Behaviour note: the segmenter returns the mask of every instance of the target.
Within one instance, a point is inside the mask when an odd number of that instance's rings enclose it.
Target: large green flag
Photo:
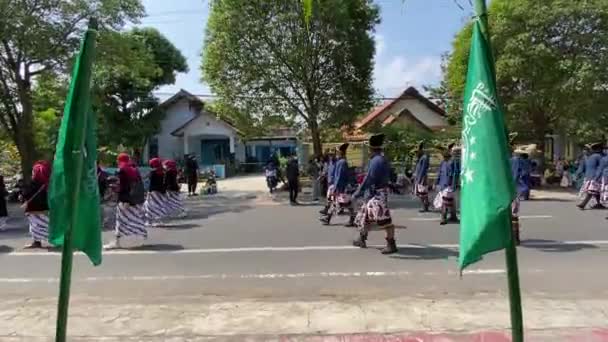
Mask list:
[[[49,192],[50,216],[50,242],[57,247],[63,245],[66,232],[70,232],[73,249],[83,251],[90,259],[94,265],[99,265],[102,259],[101,252],[102,244],[100,223],[101,219],[96,164],[97,157],[96,118],[91,109],[91,97],[90,92],[92,67],[95,53],[96,31],[89,29],[85,35],[73,69],[71,84],[65,106],[57,143]]]
[[[503,112],[497,96],[493,59],[489,42],[486,38],[482,29],[482,18],[478,18],[474,21],[464,100],[462,143],[463,143],[461,185],[461,222],[459,264],[461,269],[481,259],[484,254],[505,248],[511,239],[510,223],[511,203],[514,198],[514,187],[509,160],[509,153]]]

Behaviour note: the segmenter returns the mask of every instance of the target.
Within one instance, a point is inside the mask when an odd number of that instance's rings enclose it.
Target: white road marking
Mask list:
[[[112,250],[103,252],[104,255],[143,255],[166,254],[204,254],[227,253],[269,252],[289,252],[312,251],[334,251],[357,250],[360,248],[352,246],[343,245],[341,246],[312,246],[278,247],[251,247],[229,248],[184,249],[176,250]],[[576,240],[572,241],[523,241],[521,246],[528,247],[547,247],[565,245],[608,245],[608,240]],[[11,257],[36,256],[61,256],[61,251],[17,251],[9,253],[0,254],[0,259],[2,256]],[[420,249],[435,248],[458,249],[458,244],[403,244],[398,246],[399,248]],[[382,245],[370,245],[369,248],[382,248]],[[80,252],[75,252],[76,255],[85,256]]]
[[[252,279],[256,280],[275,279],[325,278],[354,278],[377,277],[398,277],[423,275],[428,276],[455,276],[459,275],[459,271],[433,272],[415,273],[407,271],[369,271],[367,272],[329,272],[307,273],[278,273],[256,274],[214,274],[192,275],[175,275],[153,276],[112,276],[90,277],[77,278],[73,281],[80,282],[124,281],[176,281],[199,280],[212,280],[239,279],[243,280]],[[59,278],[0,278],[0,283],[59,283]],[[463,275],[497,275],[506,274],[506,269],[472,269],[463,271]],[[532,273],[542,273],[542,270],[533,270]]]

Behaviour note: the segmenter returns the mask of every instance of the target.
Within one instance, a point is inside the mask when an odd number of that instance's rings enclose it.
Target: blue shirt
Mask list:
[[[450,185],[450,176],[449,172],[450,162],[449,160],[444,160],[440,162],[439,170],[436,184],[438,185],[440,190],[442,190],[446,188]]]
[[[382,154],[375,153],[372,157],[369,163],[368,168],[366,175],[357,192],[362,193],[368,189],[373,196],[375,189],[385,188],[389,185],[390,175],[390,164]]]
[[[584,178],[587,179],[599,180],[599,176],[598,171],[602,157],[601,153],[594,153],[589,156],[588,155],[580,165],[578,170],[577,175],[584,174]]]
[[[608,178],[608,155],[606,155],[600,160],[600,164],[597,171],[596,178],[599,182],[602,178]]]
[[[335,186],[335,190],[339,193],[344,193],[348,184],[348,180],[349,176],[348,171],[349,169],[347,160],[345,158],[341,158],[335,163],[335,167],[333,181],[333,185]]]
[[[529,190],[528,183],[526,179],[526,163],[518,156],[513,156],[511,159],[511,169],[516,188],[518,194],[521,194]]]
[[[333,160],[330,160],[329,163],[327,170],[327,178],[328,184],[332,185],[333,183],[334,178],[335,164]]]
[[[414,175],[415,175],[415,179],[416,183],[420,184],[421,183],[426,179],[428,173],[429,163],[429,158],[427,154],[423,154],[417,162]]]

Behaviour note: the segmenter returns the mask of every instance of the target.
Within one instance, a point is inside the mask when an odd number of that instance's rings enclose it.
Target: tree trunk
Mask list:
[[[19,94],[20,100],[22,107],[22,114],[18,124],[18,128],[16,136],[15,143],[19,151],[21,160],[21,172],[26,183],[29,183],[31,171],[34,163],[37,157],[33,129],[33,109],[31,93],[31,88],[28,83],[27,83],[20,87]]]
[[[321,137],[320,138],[320,133],[318,125],[315,118],[315,120],[311,120],[308,125],[311,132],[312,141],[313,145],[313,152],[314,156],[323,156]]]

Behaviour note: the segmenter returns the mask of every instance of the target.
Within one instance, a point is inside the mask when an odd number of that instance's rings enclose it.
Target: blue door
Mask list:
[[[229,139],[206,139],[201,141],[201,164],[207,166],[218,164],[224,164],[230,159],[230,154]]]

